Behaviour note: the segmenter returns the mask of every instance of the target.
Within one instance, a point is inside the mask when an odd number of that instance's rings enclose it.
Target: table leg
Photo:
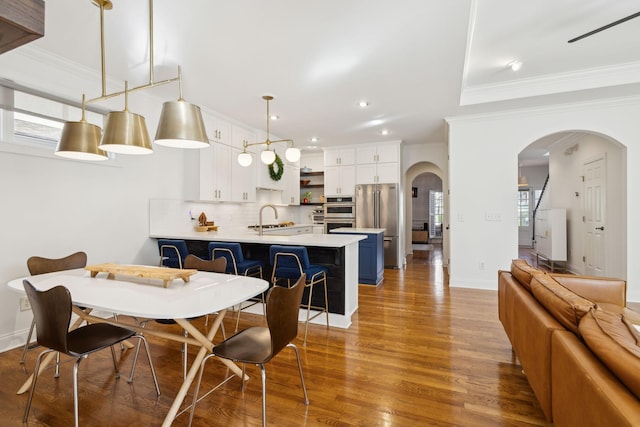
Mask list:
[[[186,319],[175,319],[177,323],[191,334],[201,343],[201,347],[187,374],[187,375],[162,425],[164,427],[170,426],[175,418],[198,371],[202,362],[207,354],[213,347],[212,341],[227,311],[225,309],[220,311],[212,325],[206,337]],[[237,375],[242,377],[242,371],[232,362],[225,359],[218,359],[224,362],[228,362],[231,364],[224,363]]]

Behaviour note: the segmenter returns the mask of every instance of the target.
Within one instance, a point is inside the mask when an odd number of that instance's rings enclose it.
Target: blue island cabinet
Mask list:
[[[331,233],[336,233],[360,235],[366,236],[366,239],[359,241],[359,267],[358,282],[361,284],[368,284],[377,285],[381,283],[383,279],[384,267],[384,229],[354,228],[338,228],[331,230]]]

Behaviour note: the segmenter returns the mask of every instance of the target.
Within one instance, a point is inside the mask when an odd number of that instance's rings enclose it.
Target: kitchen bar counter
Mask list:
[[[262,276],[269,281],[271,277],[271,269],[269,261],[269,248],[272,244],[306,246],[311,263],[323,265],[329,269],[327,284],[329,299],[330,326],[335,327],[348,328],[351,324],[351,317],[358,307],[358,263],[359,241],[365,239],[366,235],[340,234],[311,234],[275,235],[277,229],[273,229],[261,236],[254,230],[244,229],[212,231],[206,232],[171,230],[169,226],[162,229],[154,229],[150,231],[150,238],[186,239],[189,252],[201,257],[208,257],[208,242],[213,241],[236,242],[240,243],[246,258],[263,260],[266,266]],[[323,305],[323,296],[321,292],[314,292],[313,305]],[[311,322],[324,324],[324,316],[319,316]]]
[[[296,228],[295,227],[285,227],[281,229],[265,229],[264,235],[260,236],[257,231],[246,229],[225,230],[204,232],[190,231],[156,231],[150,234],[150,237],[157,238],[172,238],[190,240],[217,241],[249,243],[292,245],[297,245],[339,248],[356,243],[364,237],[360,236],[343,234],[338,235],[326,234],[310,234],[278,235],[279,230],[284,233],[289,228]]]

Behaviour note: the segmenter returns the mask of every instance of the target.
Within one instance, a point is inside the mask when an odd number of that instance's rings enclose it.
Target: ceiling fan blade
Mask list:
[[[637,17],[640,16],[640,11],[633,14],[596,29],[574,38],[568,41],[568,43],[572,43],[607,29]]]

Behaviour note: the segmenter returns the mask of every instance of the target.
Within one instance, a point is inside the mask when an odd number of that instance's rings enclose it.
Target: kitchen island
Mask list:
[[[363,235],[337,234],[311,234],[277,235],[272,231],[261,236],[256,231],[245,229],[201,232],[185,230],[171,230],[171,227],[151,227],[149,237],[155,238],[184,239],[191,254],[208,258],[208,241],[237,242],[241,244],[244,255],[248,258],[262,260],[266,267],[263,271],[264,278],[270,281],[271,269],[269,261],[269,248],[272,244],[306,246],[311,263],[323,265],[329,269],[327,280],[327,289],[329,297],[330,326],[348,328],[351,324],[351,317],[358,307],[358,259],[359,241],[367,237]],[[323,304],[323,295],[314,292],[313,305]],[[325,323],[321,315],[313,323]]]
[[[359,283],[364,284],[380,285],[383,281],[384,265],[384,228],[355,228],[343,227],[330,230],[333,233],[344,235],[350,234],[363,236],[366,238],[359,242]]]

